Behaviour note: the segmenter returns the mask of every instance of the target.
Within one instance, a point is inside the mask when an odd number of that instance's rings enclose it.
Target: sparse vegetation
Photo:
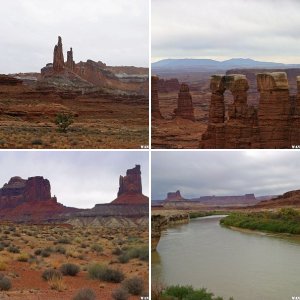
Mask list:
[[[124,280],[124,274],[119,270],[113,269],[103,265],[98,264],[94,264],[90,266],[88,270],[89,276],[92,279],[96,279],[105,281],[110,282],[119,283]]]
[[[74,300],[96,300],[96,295],[92,289],[86,288],[84,288],[80,290],[73,299]]]
[[[10,279],[5,276],[2,274],[0,274],[0,291],[7,291],[11,289],[12,285]]]
[[[223,300],[223,298],[221,297],[215,297],[213,293],[209,292],[204,288],[199,289],[195,289],[191,286],[186,286],[174,285],[166,288],[165,289],[159,297],[158,299],[165,300],[196,300]],[[233,300],[233,298],[228,299]]]
[[[62,273],[60,271],[53,269],[48,269],[44,271],[42,275],[42,278],[47,281],[57,279],[62,279]]]
[[[128,290],[129,293],[133,295],[141,295],[143,291],[144,287],[144,283],[142,279],[137,277],[134,277],[124,280],[122,284],[125,289]]]
[[[67,132],[68,127],[74,122],[73,118],[74,118],[72,114],[68,113],[59,113],[58,115],[57,113],[55,120],[55,124],[56,124],[58,128],[58,132],[59,131],[64,133]]]
[[[126,289],[122,288],[117,288],[119,289],[115,289],[112,293],[112,298],[115,300],[127,300],[129,298],[129,294]]]
[[[66,263],[68,264],[63,264],[60,268],[60,270],[63,275],[70,276],[76,276],[76,274],[80,271],[80,267],[76,265],[71,263]]]

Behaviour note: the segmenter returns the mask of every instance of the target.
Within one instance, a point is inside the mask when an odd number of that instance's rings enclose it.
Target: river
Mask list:
[[[219,225],[220,215],[190,220],[189,224],[175,226],[163,232],[156,251],[152,253],[152,281],[161,281],[166,284],[192,285],[196,288],[204,287],[218,296],[223,297],[227,300],[231,295],[236,300],[292,300],[292,296],[300,296],[300,239],[277,235],[270,235],[261,233],[243,232],[226,228]]]

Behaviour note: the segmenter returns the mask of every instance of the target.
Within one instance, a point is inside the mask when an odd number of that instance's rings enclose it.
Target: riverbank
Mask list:
[[[226,217],[220,220],[220,224],[229,227],[247,229],[252,230],[256,230],[265,232],[278,233],[285,233],[299,235],[300,233],[300,211],[290,208],[284,208],[276,212],[265,211],[265,212],[238,213],[232,213]]]

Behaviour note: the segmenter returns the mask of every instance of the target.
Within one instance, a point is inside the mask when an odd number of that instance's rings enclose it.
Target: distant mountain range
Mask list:
[[[167,59],[161,60],[152,64],[152,70],[169,70],[188,69],[196,71],[223,70],[227,70],[237,68],[241,69],[242,68],[264,68],[277,69],[296,68],[300,68],[300,64],[287,64],[272,62],[267,62],[257,61],[252,59],[246,58],[233,58],[228,60],[222,61],[218,61],[210,59]]]

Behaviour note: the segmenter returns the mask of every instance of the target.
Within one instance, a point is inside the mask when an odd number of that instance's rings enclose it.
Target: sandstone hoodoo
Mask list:
[[[202,135],[202,139],[200,143],[200,148],[289,148],[300,143],[300,137],[298,128],[300,115],[297,107],[299,104],[289,94],[289,87],[286,72],[273,72],[257,74],[257,88],[260,94],[260,98],[258,108],[247,104],[247,91],[249,87],[247,79],[245,75],[235,74],[222,76],[218,75],[212,76],[210,86],[212,93],[210,107],[209,120],[207,131]],[[233,104],[228,105],[228,117],[225,119],[225,114],[224,94],[225,90],[229,90],[233,96]],[[299,95],[299,84],[298,91],[297,95]]]
[[[192,97],[189,91],[189,87],[187,84],[183,83],[182,82],[178,96],[177,108],[174,110],[175,115],[184,119],[188,119],[194,121],[195,121],[193,104],[192,101]]]
[[[53,64],[53,68],[54,72],[61,72],[64,68],[64,58],[63,51],[62,40],[60,36],[58,38],[58,44],[54,46]]]
[[[142,194],[142,189],[141,172],[140,165],[136,165],[133,169],[128,169],[125,176],[120,176],[119,181],[119,186],[118,197],[110,203],[112,204],[135,205],[144,205],[149,203],[149,198]]]
[[[76,209],[68,208],[57,202],[56,197],[51,197],[51,189],[49,181],[41,176],[29,177],[27,180],[17,176],[11,178],[0,190],[0,219],[4,220],[21,221],[35,221],[48,219],[59,213],[65,213],[74,211]]]

